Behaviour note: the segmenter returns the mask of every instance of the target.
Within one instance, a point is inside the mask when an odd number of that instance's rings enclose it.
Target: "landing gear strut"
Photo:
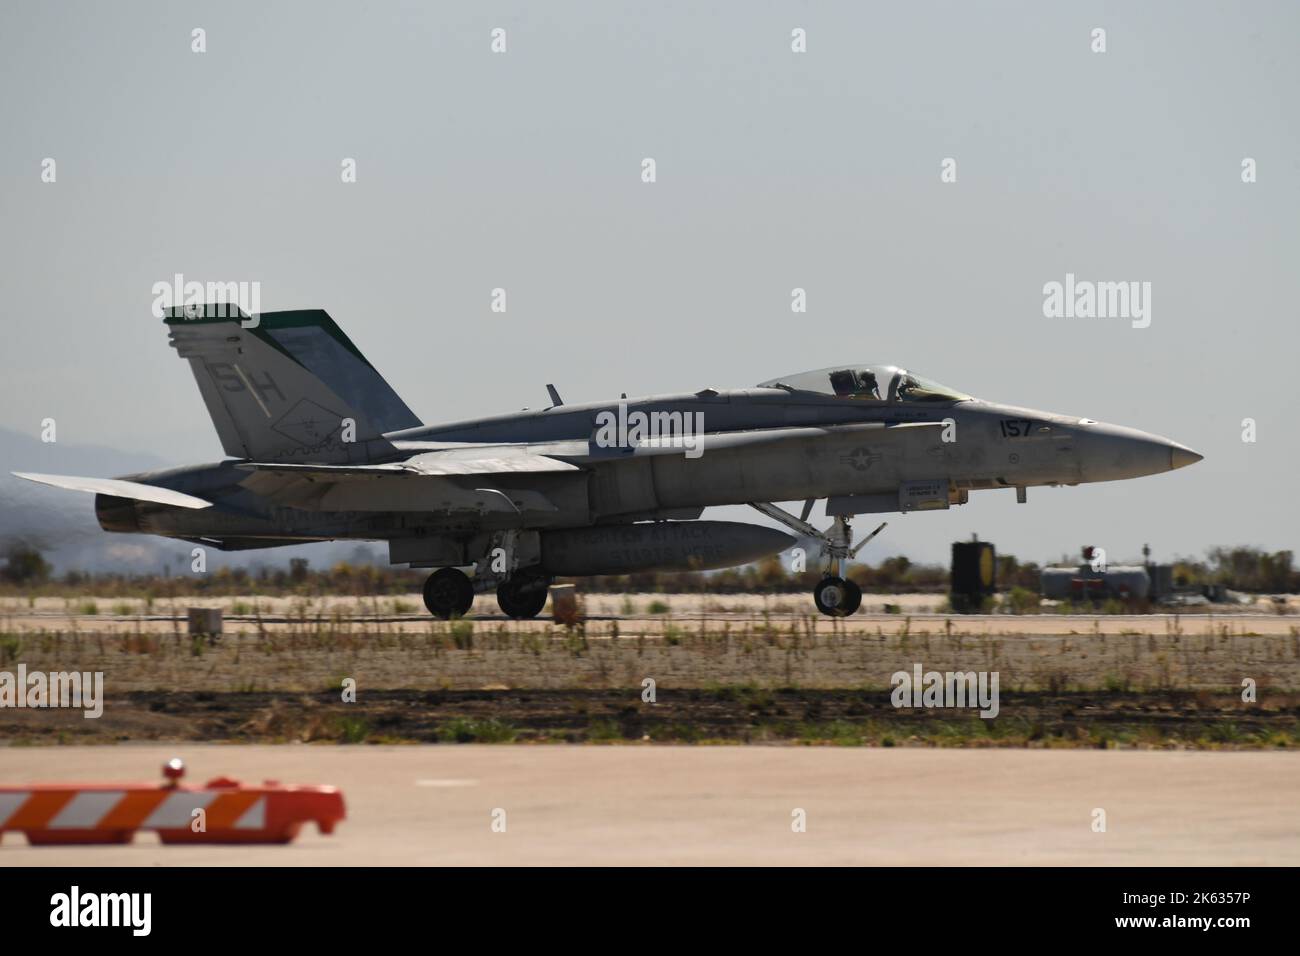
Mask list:
[[[464,616],[471,608],[474,598],[474,587],[469,577],[457,568],[442,568],[430,575],[424,586],[423,595],[426,607],[431,614],[444,620]]]
[[[518,572],[502,580],[497,587],[497,601],[502,611],[509,617],[519,619],[528,619],[536,617],[545,605],[548,595],[550,579],[544,575],[525,572]]]
[[[806,502],[801,516],[797,517],[772,504],[764,502],[750,503],[752,507],[797,532],[820,541],[827,559],[824,577],[814,589],[813,597],[819,612],[829,616],[849,616],[859,609],[862,597],[861,590],[856,583],[841,576],[843,564],[855,557],[859,550],[884,529],[887,523],[882,522],[874,531],[855,545],[851,545],[850,517],[837,515],[831,528],[823,533],[806,521],[815,502],[811,499]]]

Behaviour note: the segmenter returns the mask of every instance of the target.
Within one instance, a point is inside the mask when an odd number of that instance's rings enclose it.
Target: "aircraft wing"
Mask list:
[[[572,474],[630,458],[664,455],[684,455],[701,446],[705,451],[792,443],[834,434],[859,434],[864,442],[885,442],[920,429],[942,428],[942,422],[888,424],[878,423],[761,429],[694,436],[691,445],[678,436],[644,440],[629,448],[602,447],[589,440],[499,444],[471,443],[404,442],[396,447],[413,454],[401,461],[372,464],[307,464],[272,462],[251,462],[237,466],[251,473],[240,485],[283,505],[314,510],[413,511],[440,513],[485,513],[553,512],[558,510],[546,485],[533,488],[520,487],[520,477]]]
[[[193,509],[211,508],[212,503],[203,499],[170,489],[127,480],[12,472],[16,477],[64,489],[81,491]]]
[[[914,429],[943,427],[940,421],[892,424],[877,423],[760,429],[693,436],[690,444],[680,435],[642,440],[630,447],[602,447],[588,440],[562,440],[554,442],[494,444],[470,443],[396,442],[396,448],[416,452],[404,460],[377,464],[342,465],[270,462],[251,462],[237,466],[260,474],[320,483],[334,483],[383,478],[407,477],[484,476],[525,473],[553,473],[578,471],[610,461],[636,457],[685,454],[695,448],[707,450],[760,446],[838,434],[860,434],[864,440],[888,440]]]

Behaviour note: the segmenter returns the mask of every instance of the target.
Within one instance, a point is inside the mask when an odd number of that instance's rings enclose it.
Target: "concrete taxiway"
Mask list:
[[[61,781],[154,779],[163,761],[179,753],[189,764],[189,784],[219,776],[339,785],[347,797],[348,818],[331,837],[305,830],[294,844],[281,847],[162,847],[152,834],[139,833],[131,846],[29,848],[19,834],[6,834],[0,852],[0,867],[47,865],[555,865],[735,864],[746,865],[1300,865],[1300,830],[1294,813],[1300,793],[1300,755],[1276,752],[977,750],[768,747],[563,746],[186,746],[7,748],[0,762],[0,785]],[[1098,811],[1104,811],[1105,832],[1097,832]],[[797,833],[792,824],[802,817],[807,829]]]

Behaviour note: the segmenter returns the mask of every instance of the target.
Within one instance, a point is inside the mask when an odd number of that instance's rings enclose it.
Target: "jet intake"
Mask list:
[[[794,544],[795,539],[782,531],[738,522],[710,521],[668,521],[591,527],[542,532],[541,537],[541,565],[548,574],[566,576],[622,574],[646,571],[676,571],[709,570],[736,566],[776,554]]]
[[[95,494],[95,515],[102,529],[109,532],[136,533],[141,531],[135,500],[106,494]]]

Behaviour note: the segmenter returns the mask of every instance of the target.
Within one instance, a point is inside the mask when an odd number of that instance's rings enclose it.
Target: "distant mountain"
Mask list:
[[[12,471],[104,477],[112,477],[175,465],[152,455],[96,446],[43,442],[36,436],[0,428],[0,559],[12,543],[19,541],[38,547],[59,573],[69,570],[133,573],[159,572],[169,568],[173,574],[189,570],[191,544],[148,535],[113,534],[101,530],[93,512],[94,495],[49,487],[12,477]],[[358,553],[358,542],[336,542],[227,554],[210,549],[208,553],[208,569],[223,567],[286,567],[291,557],[306,557],[314,567],[327,567],[343,559],[356,564],[362,559],[386,565],[386,550],[381,546],[369,546]]]

